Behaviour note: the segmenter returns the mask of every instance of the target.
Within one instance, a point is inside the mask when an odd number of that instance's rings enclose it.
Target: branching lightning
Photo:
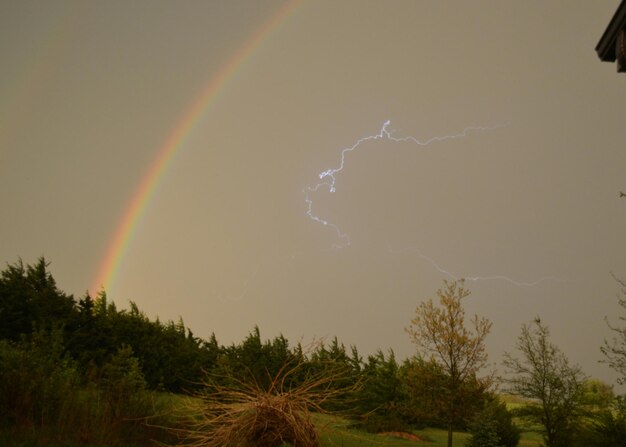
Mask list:
[[[379,133],[358,139],[353,145],[342,150],[340,162],[338,168],[330,168],[321,172],[318,176],[321,181],[312,186],[308,186],[303,189],[307,206],[306,215],[314,221],[331,228],[335,231],[340,242],[332,245],[337,248],[342,248],[350,245],[350,238],[348,234],[344,232],[335,224],[313,213],[313,201],[311,198],[311,194],[325,188],[331,193],[336,192],[336,175],[344,169],[346,162],[346,157],[347,153],[357,150],[362,144],[369,141],[385,139],[395,142],[411,142],[416,145],[421,146],[427,146],[433,143],[466,137],[469,133],[474,132],[494,130],[505,126],[480,127],[476,126],[467,127],[457,134],[438,136],[422,141],[413,136],[397,137],[393,136],[394,131],[388,129],[391,123],[388,119],[383,125]]]
[[[388,119],[383,125],[379,133],[358,139],[354,144],[341,150],[340,162],[337,167],[324,170],[318,175],[319,182],[303,189],[306,206],[306,215],[312,220],[326,227],[332,228],[337,236],[338,242],[333,244],[333,248],[344,248],[350,245],[351,241],[348,233],[341,230],[337,224],[315,214],[313,202],[311,195],[321,190],[326,190],[330,193],[336,193],[337,175],[343,170],[346,165],[347,154],[357,150],[360,146],[369,141],[386,139],[395,142],[409,142],[422,147],[439,142],[466,137],[473,132],[491,131],[506,126],[476,127],[478,126],[467,127],[457,134],[433,137],[422,141],[413,136],[394,137],[394,131],[388,129],[391,123]],[[519,287],[532,287],[546,281],[556,281],[563,282],[567,281],[549,275],[533,281],[520,281],[504,275],[491,275],[489,276],[467,276],[463,279],[470,281],[504,281]],[[411,247],[399,250],[389,250],[389,252],[396,254],[410,251],[415,253],[422,259],[429,263],[435,270],[452,279],[457,280],[458,276],[445,269],[432,258],[425,255],[415,248]]]

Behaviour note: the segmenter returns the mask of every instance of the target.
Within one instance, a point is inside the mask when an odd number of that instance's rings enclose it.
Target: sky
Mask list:
[[[494,321],[486,346],[496,368],[504,351],[514,352],[521,325],[538,316],[550,327],[552,340],[589,375],[613,383],[616,377],[603,363],[599,347],[610,334],[604,318],[617,323],[619,287],[612,275],[626,278],[626,200],[618,197],[626,189],[623,108],[626,103],[626,75],[616,73],[615,64],[600,62],[594,49],[619,3],[615,0],[348,1],[65,1],[0,0],[0,263],[33,262],[45,255],[59,288],[79,298],[102,290],[123,309],[132,300],[151,318],[182,320],[201,338],[214,334],[222,345],[241,341],[257,324],[266,339],[282,333],[292,342],[335,337],[365,354],[392,348],[400,360],[416,353],[405,331],[419,302],[433,298],[445,279],[465,278],[471,293],[465,309]]]

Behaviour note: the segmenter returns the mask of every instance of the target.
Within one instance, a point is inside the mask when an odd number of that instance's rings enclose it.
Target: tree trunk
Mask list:
[[[456,404],[455,399],[458,393],[458,388],[454,375],[452,381],[450,388],[449,405],[447,410],[448,412],[448,426],[447,447],[452,447],[453,437],[453,427],[454,427]]]

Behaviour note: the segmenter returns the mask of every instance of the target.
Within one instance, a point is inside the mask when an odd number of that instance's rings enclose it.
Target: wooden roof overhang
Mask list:
[[[609,24],[603,34],[600,40],[596,46],[596,52],[601,60],[610,62],[617,61],[617,72],[626,72],[626,0],[622,0]]]

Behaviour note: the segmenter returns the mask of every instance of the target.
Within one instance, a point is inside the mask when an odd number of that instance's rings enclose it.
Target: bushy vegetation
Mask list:
[[[267,390],[285,365],[301,365],[289,378],[289,387],[299,387],[312,377],[335,377],[326,390],[351,389],[340,398],[326,399],[319,406],[326,411],[338,411],[352,419],[354,425],[372,432],[405,431],[428,425],[447,426],[441,403],[441,386],[446,380],[436,366],[415,359],[398,364],[392,351],[387,354],[379,352],[363,360],[354,346],[348,349],[334,337],[329,343],[320,342],[306,349],[299,345],[293,346],[282,336],[263,341],[258,326],[239,344],[221,346],[213,335],[207,341],[195,336],[183,323],[152,321],[131,302],[128,310],[118,309],[103,290],[94,300],[89,294],[78,300],[58,289],[43,257],[34,265],[25,265],[20,261],[7,267],[0,275],[0,315],[3,321],[0,334],[2,394],[0,398],[0,424],[7,429],[39,435],[41,440],[66,439],[89,443],[146,442],[150,436],[160,436],[152,426],[172,426],[171,422],[158,422],[147,418],[156,414],[171,417],[170,410],[155,407],[162,392],[189,393],[205,392],[207,376],[215,386],[232,388],[246,382]],[[469,386],[467,403],[476,401],[485,390]],[[457,428],[466,427],[469,418],[463,416],[456,419]]]
[[[16,443],[28,440],[33,445],[70,442],[98,445],[115,445],[119,442],[132,440],[141,445],[158,434],[145,423],[149,420],[158,421],[157,414],[164,412],[166,405],[158,395],[145,389],[145,382],[137,361],[129,347],[123,347],[107,361],[90,382],[81,374],[77,363],[63,350],[61,333],[57,331],[48,332],[40,331],[19,342],[0,340],[0,423],[3,432],[9,434]]]
[[[468,447],[514,447],[518,445],[521,435],[521,430],[514,424],[512,415],[507,409],[506,405],[495,396],[491,396],[490,398],[485,400],[483,408],[476,415],[470,424],[469,429],[471,436],[467,444]]]

